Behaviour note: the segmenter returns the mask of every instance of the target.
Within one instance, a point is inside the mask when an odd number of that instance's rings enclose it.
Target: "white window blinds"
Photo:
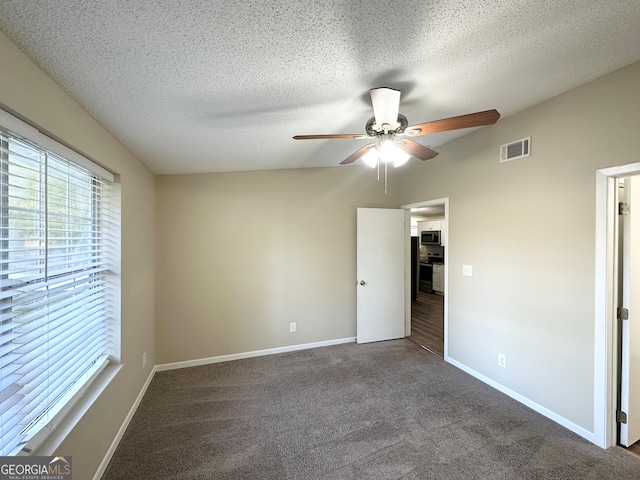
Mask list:
[[[107,235],[109,182],[89,170],[0,127],[0,420],[0,455],[13,455],[59,411],[72,393],[82,387],[81,383],[94,371],[104,366],[109,350],[110,307],[109,268],[110,263]]]

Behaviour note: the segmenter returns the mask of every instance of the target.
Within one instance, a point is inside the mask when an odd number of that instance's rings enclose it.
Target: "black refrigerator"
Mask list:
[[[419,289],[420,273],[420,268],[419,249],[420,245],[418,236],[412,236],[411,239],[411,300],[413,301],[417,300],[417,294]]]

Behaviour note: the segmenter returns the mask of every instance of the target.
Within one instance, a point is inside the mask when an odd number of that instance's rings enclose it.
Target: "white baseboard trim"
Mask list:
[[[571,431],[584,438],[592,443],[596,443],[594,433],[587,430],[577,425],[563,417],[527,398],[520,394],[487,377],[448,356],[444,360],[508,396],[561,425]]]
[[[283,353],[314,348],[323,347],[347,343],[352,343],[356,341],[356,337],[349,337],[347,338],[337,339],[311,343],[294,345],[254,351],[238,353],[179,362],[160,364],[155,367],[156,371],[163,371],[191,367],[236,360],[268,355]]]
[[[157,370],[155,366],[151,371],[147,379],[130,410],[124,420],[119,430],[113,440],[94,476],[92,480],[100,480],[106,469],[129,424],[134,415],[154,376]]]

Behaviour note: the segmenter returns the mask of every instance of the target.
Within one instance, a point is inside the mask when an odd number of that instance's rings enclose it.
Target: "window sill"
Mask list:
[[[48,456],[52,455],[107,387],[121,369],[123,365],[110,365],[104,368],[100,373],[86,388],[78,397],[75,403],[63,417],[52,427],[48,426],[44,428],[50,430],[44,439],[36,445],[26,445],[31,450],[27,453],[23,451],[19,455],[38,456]]]

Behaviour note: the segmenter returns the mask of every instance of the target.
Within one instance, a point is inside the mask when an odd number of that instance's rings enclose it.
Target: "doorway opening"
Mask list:
[[[616,231],[618,235],[618,271],[617,275],[618,287],[616,292],[617,304],[616,326],[614,330],[617,337],[616,343],[618,350],[616,365],[618,369],[617,411],[621,412],[617,417],[617,443],[636,454],[640,453],[640,363],[638,359],[640,352],[640,330],[635,321],[637,312],[640,308],[640,252],[638,248],[640,241],[640,213],[637,208],[640,203],[640,175],[617,179],[618,226]]]
[[[407,309],[407,321],[406,332],[407,338],[432,353],[447,358],[447,313],[448,284],[447,279],[448,199],[444,198],[407,205],[401,207],[410,211],[411,227],[410,231],[411,241],[411,286]]]
[[[623,231],[624,217],[620,212],[621,190],[621,179],[632,177],[636,180],[640,179],[640,163],[601,169],[596,174],[596,231],[595,340],[594,429],[593,441],[604,449],[621,443],[621,433],[623,426],[617,421],[626,422],[624,429],[636,429],[640,422],[640,401],[637,393],[626,399],[626,405],[622,400],[622,384],[626,369],[626,381],[634,385],[640,384],[640,370],[638,366],[624,366],[625,347],[624,340],[629,324],[617,307],[628,308],[630,305],[623,305],[625,288],[630,289],[633,282],[634,288],[638,292],[637,281],[623,280],[624,273],[625,243],[623,237],[629,232]],[[632,444],[634,435],[625,435],[627,445]],[[637,264],[640,253],[636,253],[632,263]],[[631,445],[630,450],[638,450],[638,445]],[[627,242],[627,246],[638,242]],[[634,205],[640,203],[634,198]]]

